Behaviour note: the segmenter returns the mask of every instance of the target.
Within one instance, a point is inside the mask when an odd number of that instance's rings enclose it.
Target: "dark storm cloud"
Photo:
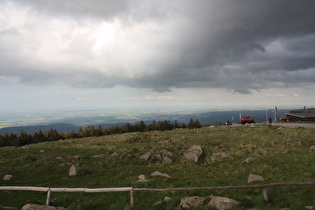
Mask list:
[[[94,66],[89,69],[85,64],[81,69],[80,58],[75,68],[68,65],[60,66],[64,71],[39,72],[40,68],[49,68],[49,64],[30,68],[27,75],[20,73],[23,69],[16,67],[16,76],[22,77],[21,82],[33,82],[42,75],[41,79],[52,82],[63,81],[73,86],[84,87],[112,87],[116,85],[125,85],[137,88],[149,88],[155,91],[162,92],[169,91],[173,88],[224,87],[232,92],[247,93],[256,90],[273,87],[283,87],[315,82],[315,23],[315,2],[310,0],[298,1],[294,0],[282,1],[278,0],[254,1],[247,0],[219,1],[121,1],[85,1],[81,0],[77,1],[46,0],[40,1],[22,0],[17,2],[22,5],[27,5],[33,10],[48,16],[60,15],[76,19],[93,18],[100,20],[112,20],[116,18],[120,19],[124,30],[135,28],[139,25],[152,23],[152,27],[143,32],[141,27],[139,32],[147,35],[130,41],[146,51],[142,52],[136,48],[132,50],[128,45],[108,52],[117,52],[112,55],[104,54],[104,65]],[[17,33],[17,29],[10,28],[1,30],[0,36]],[[102,73],[107,63],[111,63],[109,71],[120,72],[116,74]],[[71,48],[74,54],[88,47],[89,43],[78,50]],[[139,72],[132,76],[128,76],[128,71]],[[1,68],[0,73],[5,75],[7,70]],[[0,56],[2,61],[8,54]],[[131,70],[123,69],[127,66],[131,66]],[[8,63],[7,69],[11,68]]]

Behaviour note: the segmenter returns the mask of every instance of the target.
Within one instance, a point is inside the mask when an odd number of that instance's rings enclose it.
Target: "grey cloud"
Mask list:
[[[297,1],[293,0],[283,1],[278,0],[254,1],[245,0],[225,1],[160,1],[103,1],[99,0],[91,1],[63,1],[59,0],[51,1],[47,0],[41,1],[22,0],[17,2],[26,5],[30,5],[39,12],[50,15],[66,15],[70,17],[94,17],[105,19],[120,18],[130,24],[135,24],[153,22],[165,26],[165,34],[158,38],[155,50],[148,48],[146,53],[150,54],[153,50],[162,56],[151,55],[150,60],[144,60],[136,67],[143,72],[136,77],[129,77],[123,74],[116,76],[106,76],[98,72],[98,68],[92,67],[86,70],[80,68],[80,60],[76,69],[70,71],[79,74],[67,79],[61,79],[66,83],[78,87],[112,87],[116,85],[125,85],[137,88],[149,88],[155,91],[162,92],[169,91],[173,88],[197,87],[222,87],[234,92],[249,94],[251,90],[294,85],[301,83],[314,83],[315,53],[314,45],[315,37],[315,2],[311,0]],[[62,73],[54,74],[50,73],[42,77],[52,82],[62,77]],[[283,51],[277,52],[278,48],[270,48],[270,44],[278,41]],[[21,74],[22,81],[31,81],[31,78]],[[33,75],[35,79],[46,73],[39,72]],[[151,37],[144,38],[151,43]],[[153,71],[147,71],[148,64]],[[64,73],[64,78],[68,78],[68,73]],[[72,69],[68,66],[62,67],[66,69]],[[88,46],[83,45],[83,50]],[[138,45],[142,44],[140,39]]]

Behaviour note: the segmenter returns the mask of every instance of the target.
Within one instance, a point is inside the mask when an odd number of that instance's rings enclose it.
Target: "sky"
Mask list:
[[[315,107],[315,1],[311,0],[219,0],[113,0],[0,0],[0,112],[16,112],[104,108],[141,108],[212,109],[271,108],[275,106],[288,108]]]

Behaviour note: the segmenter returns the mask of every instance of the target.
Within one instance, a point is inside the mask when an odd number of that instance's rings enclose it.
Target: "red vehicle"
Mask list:
[[[242,117],[241,120],[241,124],[252,123],[254,123],[254,117]]]

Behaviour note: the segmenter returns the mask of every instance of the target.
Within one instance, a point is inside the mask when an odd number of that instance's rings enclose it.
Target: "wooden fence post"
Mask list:
[[[133,209],[135,205],[134,194],[133,187],[132,190],[130,192],[130,208]]]
[[[51,193],[50,187],[47,192],[46,206],[49,206],[50,205]]]
[[[268,187],[264,187],[263,190],[263,195],[266,202],[268,202],[269,198],[269,188]]]

